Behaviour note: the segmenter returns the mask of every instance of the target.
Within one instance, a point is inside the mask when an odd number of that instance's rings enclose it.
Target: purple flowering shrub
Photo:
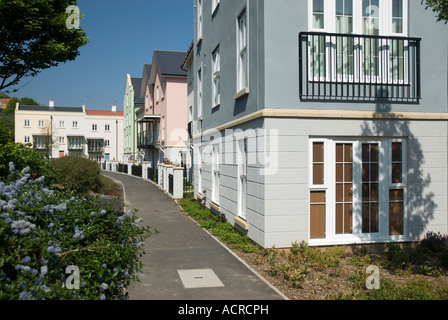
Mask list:
[[[78,199],[68,194],[46,188],[44,182],[45,176],[32,180],[27,167],[18,172],[11,161],[9,165],[10,175],[6,182],[0,182],[0,299],[123,299],[127,297],[126,288],[131,282],[136,280],[142,265],[139,259],[144,252],[143,247],[144,240],[151,235],[149,228],[141,225],[141,220],[131,210],[125,213],[114,210],[108,205],[100,205],[96,198],[84,196]],[[68,266],[77,266],[80,276],[74,280],[73,274],[67,271]]]

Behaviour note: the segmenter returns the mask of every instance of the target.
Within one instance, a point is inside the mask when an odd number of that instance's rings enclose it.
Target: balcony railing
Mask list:
[[[142,132],[138,134],[137,148],[148,148],[158,144],[159,140],[159,136],[157,133],[153,132]]]
[[[420,38],[397,37],[311,32],[300,32],[299,37],[299,87],[300,99],[304,101],[363,102],[418,103],[421,98],[420,76]]]

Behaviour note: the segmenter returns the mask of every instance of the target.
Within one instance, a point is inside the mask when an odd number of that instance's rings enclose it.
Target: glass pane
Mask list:
[[[323,13],[324,11],[324,0],[313,0],[313,12],[318,12]]]
[[[324,145],[323,142],[314,142],[313,145],[313,162],[322,162],[324,161],[323,154],[323,149]]]

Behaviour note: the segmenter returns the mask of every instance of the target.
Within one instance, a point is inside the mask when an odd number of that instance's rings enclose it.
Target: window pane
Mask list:
[[[314,142],[313,145],[313,184],[324,184],[324,144],[321,142]]]
[[[389,235],[402,235],[403,233],[403,189],[395,190],[393,189],[389,191]]]
[[[325,191],[311,191],[310,194],[310,238],[312,239],[321,238],[325,238]]]
[[[323,29],[324,27],[324,0],[313,0],[313,28]]]

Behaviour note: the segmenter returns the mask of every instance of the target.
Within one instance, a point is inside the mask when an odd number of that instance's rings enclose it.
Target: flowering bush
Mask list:
[[[93,197],[76,199],[64,193],[56,192],[45,187],[43,176],[32,180],[27,168],[17,172],[12,161],[9,165],[10,174],[6,182],[0,182],[0,299],[121,299],[126,297],[125,289],[132,281],[137,280],[137,274],[142,266],[139,258],[143,253],[143,241],[150,236],[149,228],[140,225],[141,220],[135,216],[135,212],[129,211],[125,213],[112,210],[108,205],[100,206],[99,201]],[[79,271],[79,290],[76,284],[73,274],[65,271],[71,266],[76,266]]]

